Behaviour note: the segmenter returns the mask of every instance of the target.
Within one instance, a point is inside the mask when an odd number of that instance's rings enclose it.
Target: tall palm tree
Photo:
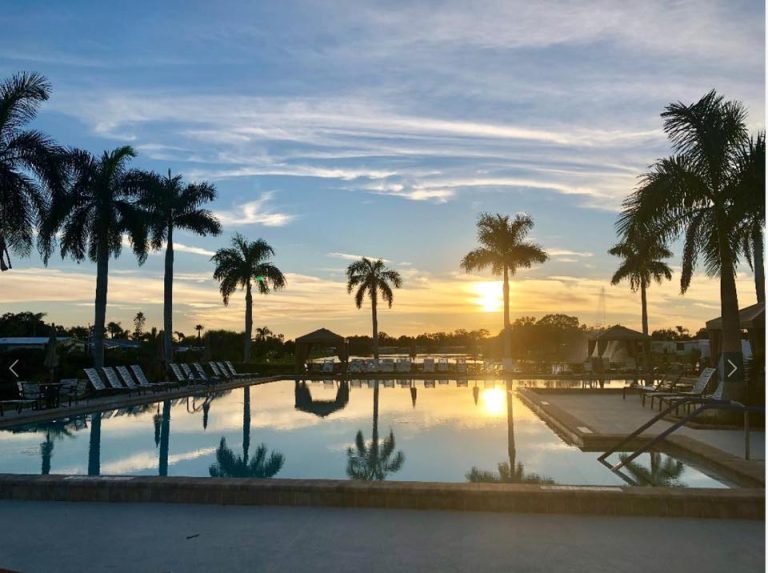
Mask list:
[[[736,284],[736,267],[743,250],[743,236],[740,232],[743,216],[743,193],[739,193],[741,177],[739,157],[747,138],[745,123],[746,111],[741,103],[725,100],[713,90],[693,104],[675,103],[668,105],[662,115],[665,130],[670,140],[674,155],[657,161],[643,177],[640,186],[626,199],[617,226],[621,235],[628,236],[636,232],[646,235],[655,235],[665,242],[685,234],[680,288],[683,293],[688,289],[699,258],[703,258],[706,275],[720,277],[722,329],[722,351],[719,358],[721,377],[725,380],[724,398],[739,400],[744,394],[743,357],[741,351],[739,308]],[[737,365],[734,370],[728,362]]]
[[[478,239],[481,246],[465,255],[461,262],[461,267],[467,272],[490,268],[494,275],[503,276],[504,328],[504,359],[511,359],[509,295],[509,276],[515,274],[519,268],[529,268],[535,263],[543,263],[548,259],[548,255],[538,244],[524,240],[534,225],[532,218],[524,214],[517,214],[513,220],[505,215],[482,213],[477,221]]]
[[[155,173],[148,174],[146,188],[140,202],[142,206],[150,215],[151,244],[154,249],[160,249],[165,245],[164,294],[164,355],[167,364],[173,362],[173,315],[172,311],[173,301],[174,230],[184,230],[201,236],[221,234],[221,225],[214,215],[202,206],[216,199],[216,191],[213,185],[205,182],[185,185],[180,174],[172,178],[170,170],[165,178]]]
[[[672,256],[671,251],[653,236],[627,238],[609,250],[609,254],[619,257],[623,259],[611,280],[612,286],[627,280],[631,289],[635,293],[639,288],[641,295],[641,307],[642,331],[644,335],[649,336],[647,301],[647,289],[653,280],[660,285],[664,279],[671,280],[672,272],[670,268],[663,260]],[[650,349],[646,340],[643,347],[644,368],[648,373],[649,367]]]
[[[402,451],[395,452],[396,444],[392,429],[382,441],[379,440],[378,420],[379,416],[379,383],[377,379],[374,384],[373,407],[373,417],[372,440],[367,444],[361,431],[357,432],[355,440],[355,448],[347,448],[347,474],[352,480],[374,481],[384,481],[389,474],[398,472],[402,467],[405,461],[405,457]]]
[[[349,294],[356,286],[355,303],[358,309],[362,307],[364,299],[367,295],[371,302],[373,339],[373,352],[375,361],[379,359],[379,338],[377,308],[379,295],[391,308],[393,301],[393,293],[392,288],[402,288],[402,278],[398,272],[388,269],[380,258],[374,262],[364,257],[357,261],[351,263],[346,270],[347,280],[347,290]]]
[[[88,258],[97,264],[97,270],[93,340],[94,344],[93,357],[95,367],[104,365],[104,339],[108,284],[108,269],[110,256],[118,257],[122,250],[124,234],[128,237],[141,265],[147,257],[147,239],[146,216],[136,201],[142,192],[140,173],[128,169],[128,162],[136,155],[129,145],[105,153],[98,158],[84,150],[75,150],[70,153],[68,187],[59,199],[54,198],[50,214],[41,231],[45,242],[50,244],[60,232],[61,257],[70,256],[78,261]]]
[[[274,249],[263,239],[249,242],[241,234],[237,233],[232,238],[231,247],[219,249],[211,259],[215,263],[214,278],[220,282],[220,291],[226,306],[230,297],[238,287],[246,289],[246,296],[244,350],[244,362],[250,361],[253,323],[252,307],[253,303],[252,294],[253,283],[255,282],[260,294],[266,295],[273,291],[284,288],[287,280],[280,269],[270,262],[270,258],[274,256]]]
[[[763,232],[765,225],[765,132],[760,132],[746,143],[739,158],[739,166],[740,180],[737,188],[742,214],[742,233],[743,249],[748,262],[754,271],[754,275],[757,303],[765,303],[764,237]]]
[[[209,471],[211,477],[236,477],[271,478],[281,470],[284,463],[284,456],[278,452],[272,452],[267,457],[267,447],[263,443],[258,446],[255,456],[250,460],[249,456],[251,421],[250,410],[250,387],[244,386],[243,433],[243,457],[235,455],[233,451],[227,447],[226,440],[223,436],[216,452],[216,462],[210,466]]]
[[[201,334],[204,329],[204,326],[200,324],[198,324],[194,327],[197,332],[198,340],[198,345],[201,341]]]
[[[61,182],[63,150],[45,135],[35,130],[25,130],[24,126],[36,117],[39,105],[48,99],[50,94],[50,85],[44,77],[38,74],[19,73],[0,83],[0,271],[11,269],[10,250],[26,257],[31,250],[35,227],[43,218],[51,193],[60,191]]]

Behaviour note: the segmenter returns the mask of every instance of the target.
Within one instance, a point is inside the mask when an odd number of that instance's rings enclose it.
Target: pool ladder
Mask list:
[[[750,460],[750,445],[749,412],[765,412],[764,408],[746,406],[737,402],[703,398],[690,397],[677,400],[641,426],[608,451],[598,457],[598,461],[626,480],[620,470],[643,453],[650,450],[658,443],[685,424],[705,411],[714,409],[738,411],[743,412],[744,420],[744,442],[745,452],[744,456],[746,460]],[[678,410],[681,406],[699,404],[695,410],[679,420],[626,457],[612,466],[607,460],[610,455],[619,451],[645,431],[674,410]]]

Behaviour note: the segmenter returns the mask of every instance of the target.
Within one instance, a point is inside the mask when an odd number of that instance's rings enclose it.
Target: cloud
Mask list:
[[[329,257],[352,261],[359,260],[364,257],[370,260],[377,260],[381,258],[382,261],[386,263],[390,262],[390,260],[379,257],[367,255],[360,255],[338,252],[331,252],[326,255]]]
[[[593,257],[594,253],[586,251],[578,251],[567,249],[554,247],[545,249],[550,256],[582,257]]]
[[[284,226],[291,222],[295,217],[294,215],[274,211],[269,208],[267,204],[272,200],[273,192],[265,192],[257,199],[243,203],[228,211],[216,211],[215,214],[224,226],[238,226],[255,224],[259,224],[270,227],[279,227]]]
[[[178,252],[182,252],[204,256],[211,257],[216,253],[214,252],[200,247],[190,246],[180,243],[174,243],[174,250]]]

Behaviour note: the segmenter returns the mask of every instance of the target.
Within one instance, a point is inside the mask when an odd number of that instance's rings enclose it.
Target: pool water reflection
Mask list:
[[[430,481],[452,482],[479,481],[581,485],[620,485],[626,482],[596,461],[598,454],[567,445],[515,396],[513,383],[452,381],[298,382],[287,380],[212,394],[14,428],[0,432],[0,473],[55,474],[266,477]],[[646,454],[624,469],[639,484],[699,487],[725,487],[721,482],[662,453]]]

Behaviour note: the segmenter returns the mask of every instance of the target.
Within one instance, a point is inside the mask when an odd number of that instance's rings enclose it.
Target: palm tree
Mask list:
[[[140,203],[150,216],[152,248],[159,249],[165,246],[164,295],[164,352],[166,363],[173,362],[173,316],[172,312],[173,296],[174,235],[174,230],[184,230],[203,236],[221,234],[221,225],[212,213],[202,206],[216,199],[216,191],[214,186],[206,182],[184,185],[180,174],[172,178],[170,169],[166,178],[154,173],[147,175],[146,191],[142,197]]]
[[[275,254],[273,249],[263,238],[252,242],[247,241],[241,234],[237,233],[232,238],[231,247],[219,249],[211,260],[215,263],[214,278],[220,282],[220,290],[224,304],[228,304],[230,296],[234,293],[238,286],[246,289],[246,297],[244,349],[244,362],[250,361],[253,322],[252,311],[252,288],[254,281],[258,286],[259,293],[265,295],[274,290],[279,290],[285,286],[286,280],[282,272],[268,260]]]
[[[402,467],[405,461],[405,457],[402,451],[395,452],[396,444],[392,429],[382,442],[379,441],[378,421],[379,383],[377,379],[374,384],[372,441],[367,445],[361,430],[357,432],[355,440],[355,448],[348,448],[347,453],[348,460],[347,465],[347,474],[352,480],[374,481],[384,481],[388,474],[398,472]]]
[[[647,301],[647,289],[653,280],[660,285],[664,279],[671,280],[672,272],[670,268],[663,260],[672,256],[671,251],[664,245],[659,242],[657,237],[631,237],[609,249],[608,253],[623,259],[611,280],[611,285],[616,285],[625,280],[629,282],[631,290],[635,293],[639,288],[641,295],[641,305],[642,331],[644,335],[649,336]],[[647,340],[643,347],[644,367],[647,373],[650,366],[649,362],[650,354]]]
[[[467,272],[490,268],[494,275],[503,276],[504,322],[504,359],[511,359],[509,295],[509,276],[515,274],[519,268],[529,268],[535,263],[544,263],[548,258],[547,254],[539,245],[524,240],[534,225],[532,218],[524,214],[517,214],[513,221],[506,215],[482,213],[479,218],[477,224],[480,247],[468,253],[461,261],[461,267]]]
[[[364,257],[357,261],[351,263],[346,270],[347,280],[347,290],[350,294],[354,288],[358,287],[355,293],[355,306],[360,309],[367,293],[371,302],[373,338],[373,352],[375,361],[379,359],[379,339],[377,309],[377,304],[379,295],[391,308],[393,301],[393,294],[392,287],[401,289],[402,283],[401,275],[396,271],[389,270],[381,259],[372,261]]]
[[[170,400],[165,400],[163,403],[163,407],[160,428],[159,453],[158,468],[158,476],[168,476],[168,470],[169,444],[170,433],[171,411],[171,404]]]
[[[198,344],[200,344],[201,340],[201,334],[204,329],[204,326],[200,324],[198,324],[194,327],[197,332],[198,340]]]
[[[757,303],[765,303],[764,241],[763,230],[765,223],[765,132],[760,132],[746,143],[739,158],[739,165],[740,181],[737,188],[739,193],[739,203],[742,207],[742,220],[743,228],[742,233],[743,249],[748,262],[753,269],[754,275]]]
[[[50,85],[44,77],[38,74],[21,73],[13,76],[0,84],[0,271],[11,269],[10,250],[24,256],[28,255],[32,247],[35,225],[44,218],[50,194],[60,192],[63,150],[46,136],[36,130],[23,130],[24,126],[35,118],[39,105],[48,99],[50,94]]]
[[[740,192],[741,174],[739,157],[747,139],[745,108],[738,102],[726,101],[713,90],[695,103],[688,105],[680,102],[668,105],[662,115],[665,130],[671,142],[674,155],[657,161],[643,177],[640,186],[626,199],[617,226],[621,235],[630,236],[635,233],[656,236],[665,243],[685,234],[680,290],[685,293],[689,286],[699,257],[703,258],[707,275],[720,277],[722,329],[722,350],[719,360],[721,376],[725,380],[724,398],[740,401],[744,390],[744,380],[738,297],[735,279],[737,262],[743,251],[743,233],[744,193]],[[726,377],[732,370],[727,361],[736,365],[735,372]]]
[[[263,443],[258,446],[255,456],[249,460],[250,432],[250,387],[244,386],[243,433],[243,457],[236,456],[232,450],[227,447],[226,440],[223,436],[216,452],[216,462],[210,466],[209,471],[211,477],[236,477],[271,478],[281,470],[284,463],[284,456],[278,452],[272,452],[267,457],[267,447]]]
[[[127,163],[136,155],[130,146],[124,146],[103,154],[99,159],[86,151],[76,150],[71,152],[69,160],[70,179],[67,190],[58,200],[54,198],[50,216],[45,222],[41,234],[46,242],[52,242],[60,229],[61,257],[71,256],[78,261],[88,258],[97,264],[93,350],[94,366],[99,367],[104,365],[104,339],[108,284],[108,269],[110,256],[120,256],[123,244],[123,237],[126,233],[140,264],[146,259],[147,251],[145,216],[137,202],[141,189],[141,178],[138,172],[127,170]]]
[[[101,422],[102,416],[101,412],[95,412],[90,417],[90,425],[91,423],[89,438],[88,463],[88,476],[100,476],[100,457],[101,435]]]

